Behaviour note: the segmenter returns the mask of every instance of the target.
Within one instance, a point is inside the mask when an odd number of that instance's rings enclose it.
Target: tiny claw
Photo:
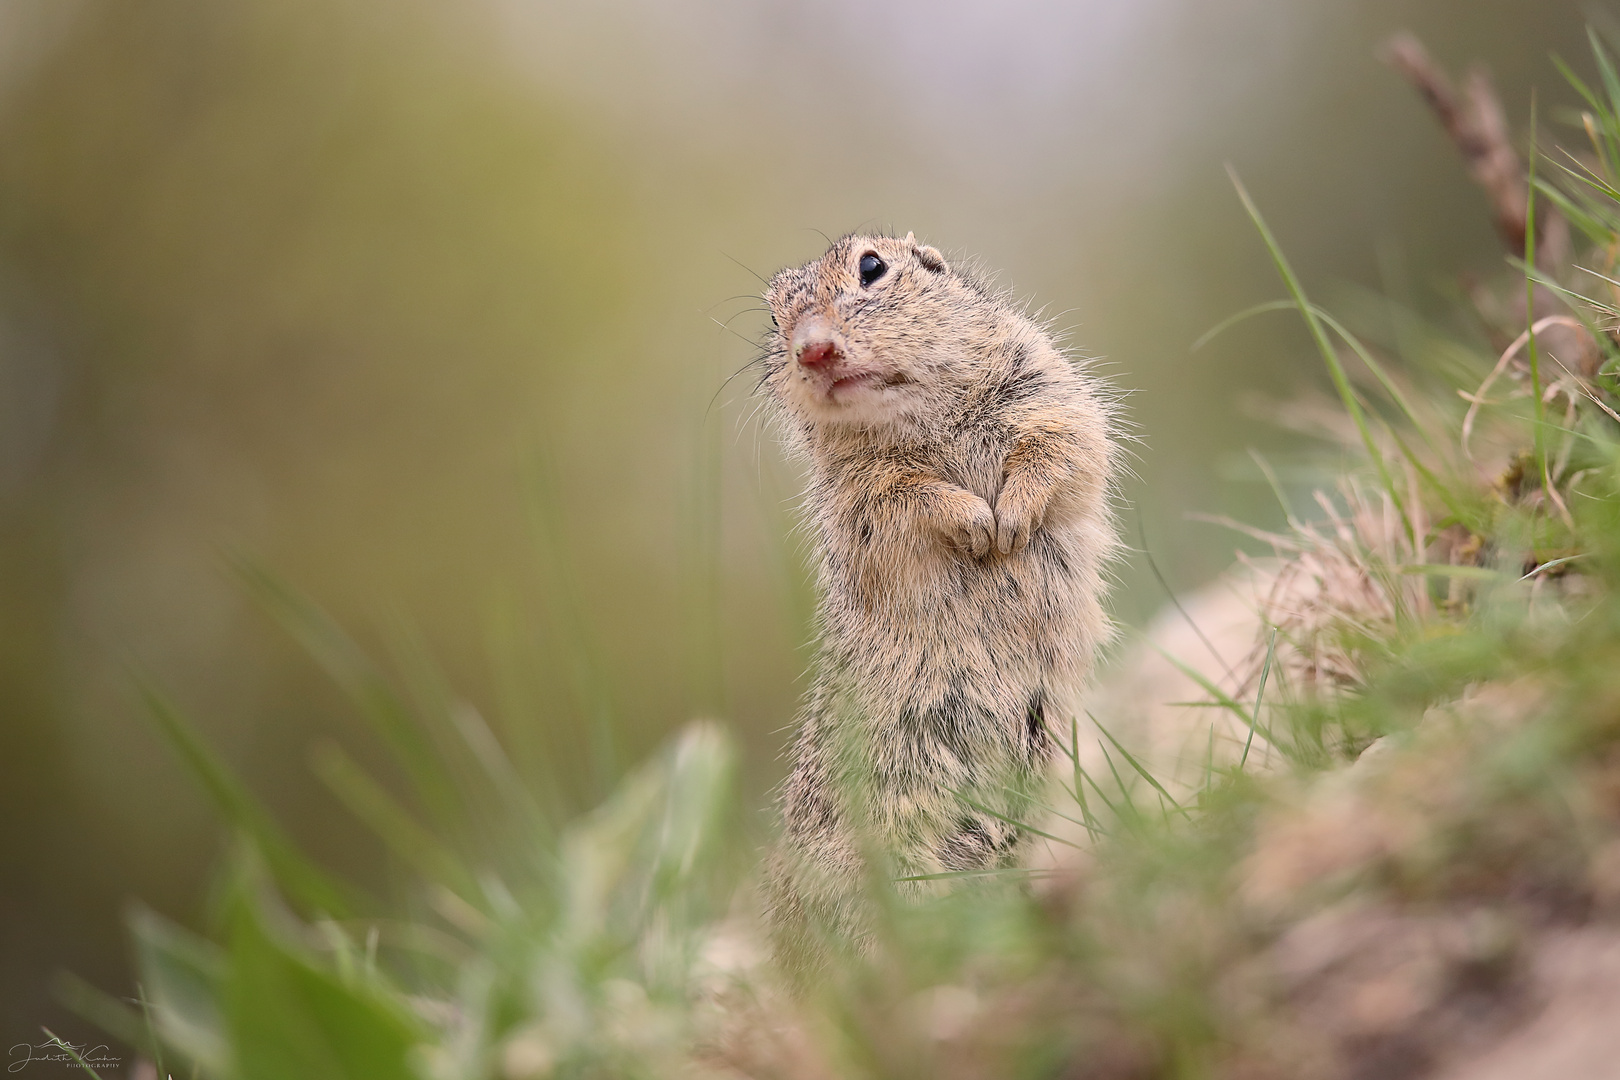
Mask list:
[[[975,559],[984,559],[996,545],[996,523],[993,511],[983,500],[975,499],[955,511],[962,516],[955,518],[950,529],[944,532],[944,537],[963,552]]]
[[[1005,509],[998,507],[996,514],[995,531],[996,546],[1002,555],[1016,554],[1024,550],[1041,524],[1040,516],[1027,516],[1018,512],[1015,505],[1010,503]]]
[[[974,557],[980,559],[987,557],[996,544],[996,522],[992,511],[986,506],[982,514],[975,522],[973,527],[974,535]]]

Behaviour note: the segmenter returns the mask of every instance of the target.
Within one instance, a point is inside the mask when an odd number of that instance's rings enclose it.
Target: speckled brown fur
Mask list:
[[[768,890],[778,945],[792,948],[810,926],[849,940],[864,934],[859,899],[868,872],[901,878],[1010,865],[1018,852],[1019,830],[967,800],[1018,821],[1026,818],[1052,748],[1042,720],[1066,728],[1098,645],[1109,636],[1103,567],[1118,547],[1110,503],[1116,457],[1110,404],[1098,383],[1078,369],[1022,307],[948,265],[937,250],[907,238],[852,236],[838,240],[819,260],[776,274],[765,293],[773,317],[762,387],[776,405],[789,448],[809,463],[804,511],[819,566],[819,647],[815,676],[782,798],[784,838],[772,861]],[[876,256],[884,269],[863,283],[862,256]]]

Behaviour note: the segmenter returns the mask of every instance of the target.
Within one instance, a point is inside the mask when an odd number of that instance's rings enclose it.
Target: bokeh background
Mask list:
[[[1213,510],[1266,524],[1277,512],[1245,449],[1290,454],[1289,437],[1253,418],[1245,402],[1318,386],[1316,364],[1288,318],[1246,324],[1195,355],[1189,345],[1220,318],[1280,292],[1221,166],[1237,166],[1309,283],[1326,297],[1380,289],[1419,309],[1445,310],[1463,272],[1492,275],[1503,262],[1486,210],[1430,115],[1375,55],[1383,37],[1409,26],[1451,67],[1487,60],[1515,122],[1569,100],[1548,54],[1585,64],[1585,10],[1566,0],[1013,0],[1009,2],[638,0],[566,5],[534,0],[0,0],[0,1046],[92,1029],[52,1002],[51,976],[65,968],[119,994],[130,990],[121,911],[133,897],[195,925],[222,839],[208,808],[141,716],[132,680],[162,685],[321,861],[366,879],[387,877],[374,847],[309,773],[309,747],[330,737],[375,760],[336,691],[251,600],[231,562],[253,559],[316,600],[381,657],[427,655],[491,723],[558,814],[589,805],[612,775],[692,715],[719,715],[742,736],[753,800],[764,806],[806,668],[810,594],[790,512],[797,479],[759,422],[746,366],[762,331],[761,276],[820,253],[825,236],[867,227],[912,230],[957,257],[970,253],[1051,314],[1123,389],[1139,439],[1125,518],[1177,590],[1197,586],[1229,562],[1234,538],[1184,515]],[[1165,598],[1138,557],[1120,569],[1119,616],[1141,623]]]

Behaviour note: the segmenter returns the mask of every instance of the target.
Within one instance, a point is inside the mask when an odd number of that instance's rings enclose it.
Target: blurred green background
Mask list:
[[[750,790],[763,806],[802,684],[811,600],[790,513],[796,478],[759,421],[747,364],[761,333],[760,276],[820,253],[824,234],[888,227],[976,257],[1052,314],[1124,389],[1141,443],[1126,495],[1173,587],[1195,587],[1230,561],[1231,535],[1183,519],[1189,509],[1272,521],[1272,497],[1243,470],[1246,447],[1288,448],[1240,406],[1258,391],[1281,397],[1318,383],[1316,364],[1287,318],[1247,325],[1193,356],[1189,344],[1221,317],[1280,292],[1221,167],[1236,164],[1309,283],[1354,282],[1442,310],[1461,270],[1492,275],[1502,259],[1484,204],[1416,96],[1374,58],[1378,41],[1409,26],[1454,70],[1487,59],[1515,121],[1568,99],[1548,52],[1584,61],[1583,10],[1562,0],[1082,0],[979,4],[618,0],[601,4],[339,0],[0,0],[0,1045],[92,1031],[51,1002],[50,976],[66,968],[118,993],[130,990],[121,909],[132,896],[195,924],[221,840],[208,808],[144,721],[130,689],[134,672],[163,685],[321,860],[367,880],[387,879],[377,850],[309,773],[309,746],[328,735],[375,760],[336,693],[260,611],[228,568],[232,557],[257,559],[326,607],[378,653],[421,648],[492,723],[559,813],[590,804],[608,777],[694,714],[723,717],[744,739]],[[1138,559],[1120,570],[1119,615],[1140,623],[1164,598]]]

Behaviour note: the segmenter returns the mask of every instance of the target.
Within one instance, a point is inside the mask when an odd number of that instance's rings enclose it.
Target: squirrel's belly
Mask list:
[[[847,568],[860,582],[840,582],[827,590],[828,597],[860,597],[859,603],[823,603],[824,648],[862,685],[896,701],[925,702],[965,690],[986,704],[1023,699],[1035,687],[1063,696],[1084,679],[1105,620],[1096,599],[1095,568],[1088,564],[1078,536],[1042,532],[1023,553],[977,560],[942,547],[923,560],[913,556],[890,567],[880,561]]]

